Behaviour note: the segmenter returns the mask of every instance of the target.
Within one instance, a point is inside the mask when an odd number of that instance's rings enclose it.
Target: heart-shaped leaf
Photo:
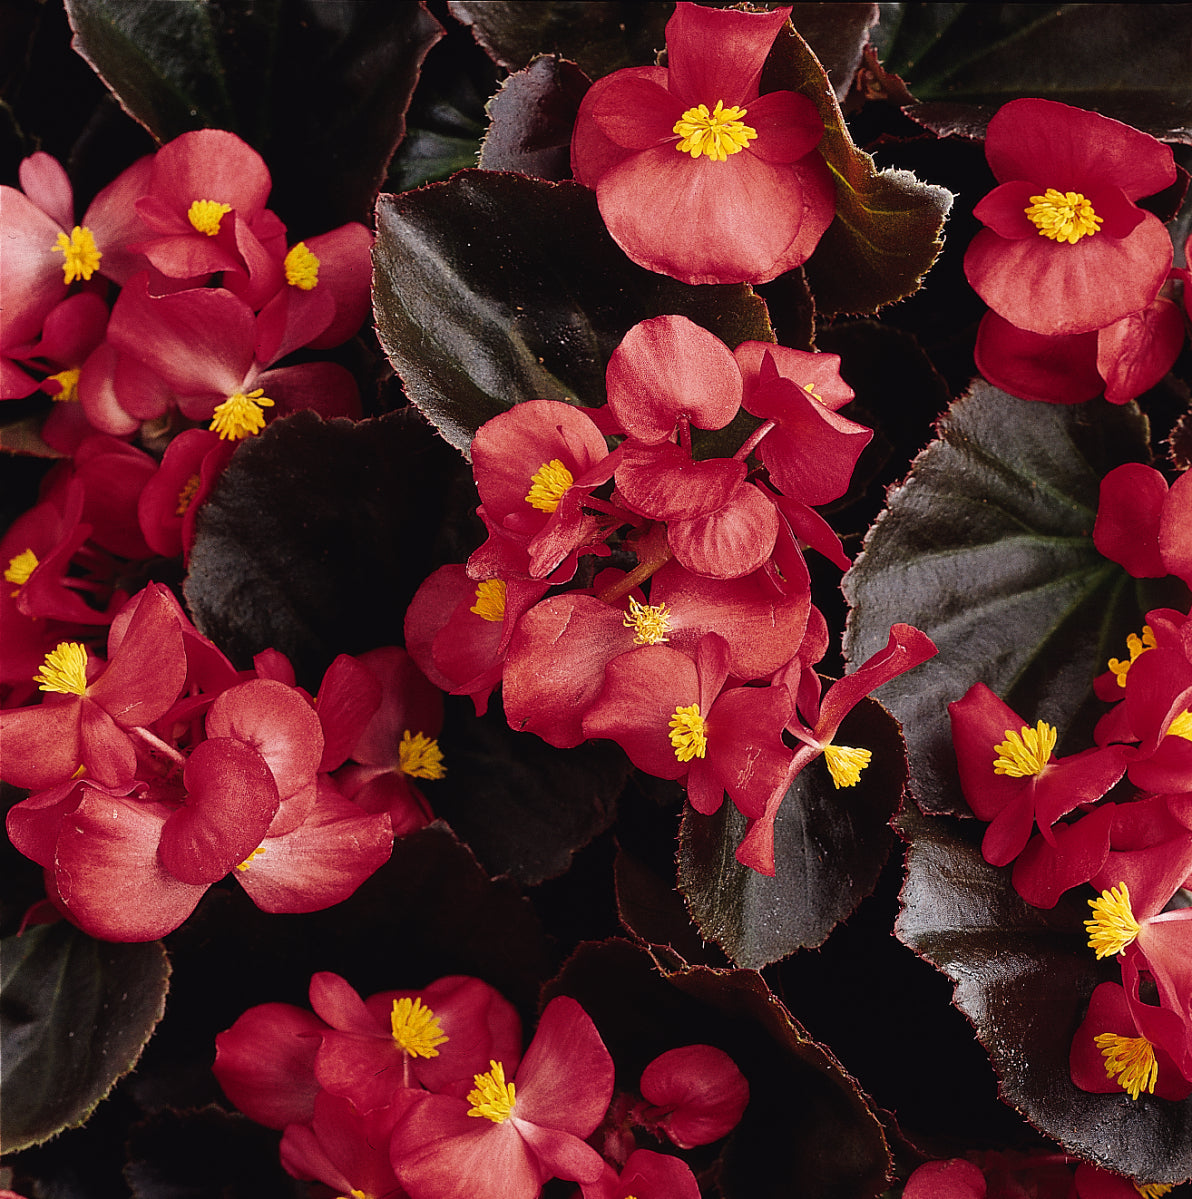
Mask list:
[[[64,922],[36,927],[22,935],[5,938],[0,945],[0,1119],[5,1154],[40,1143],[64,1129],[81,1124],[123,1075],[132,1069],[164,1011],[170,966],[161,943],[114,944],[96,941]]]
[[[1092,725],[1104,708],[1092,696],[1092,681],[1124,648],[1126,635],[1137,630],[1156,593],[1099,554],[1091,538],[1102,476],[1119,464],[1146,458],[1146,422],[1135,406],[1045,404],[1018,400],[979,380],[938,424],[938,439],[918,456],[905,483],[890,492],[887,508],[868,533],[864,550],[843,582],[851,608],[844,644],[848,660],[860,663],[881,647],[894,620],[915,624],[937,643],[938,656],[879,689],[876,695],[903,724],[911,766],[911,789],[925,811],[968,813],[960,794],[946,706],[982,680],[1028,722],[1044,719],[1059,729],[1063,755],[1089,747]]]
[[[980,854],[978,825],[907,813],[900,820],[900,830],[910,840],[901,914],[895,927],[898,938],[945,973],[955,983],[953,1003],[969,1017],[999,1076],[1001,1097],[1069,1151],[1113,1171],[1152,1181],[1180,1182],[1192,1175],[1192,1098],[1179,1103],[1147,1096],[1134,1100],[1125,1093],[1093,1094],[1074,1086],[1069,1073],[1069,1048],[1094,986],[1116,972],[1098,965],[1081,923],[1089,911],[1081,896],[1064,896],[1053,910],[1043,911],[1026,904],[1010,886],[1010,870],[990,867]]]
[[[840,791],[833,785],[821,756],[798,773],[779,809],[774,836],[776,877],[768,878],[738,863],[733,855],[745,832],[746,820],[728,801],[711,818],[687,811],[680,833],[679,884],[701,934],[721,946],[738,966],[757,969],[801,949],[821,945],[836,924],[847,917],[873,889],[894,840],[887,824],[897,809],[906,779],[906,758],[896,723],[874,701],[864,700],[851,712],[834,741],[871,750],[873,758],[855,786]]]

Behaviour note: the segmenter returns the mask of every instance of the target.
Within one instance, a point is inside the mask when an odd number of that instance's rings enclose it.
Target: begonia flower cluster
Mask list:
[[[0,709],[4,781],[33,792],[8,811],[7,832],[15,847],[44,868],[47,896],[62,914],[94,937],[119,941],[153,940],[180,926],[212,885],[229,875],[267,912],[307,912],[344,900],[390,857],[393,838],[428,823],[430,810],[415,781],[442,778],[445,768],[436,740],[442,721],[441,694],[422,677],[404,650],[388,646],[333,661],[315,697],[297,686],[289,660],[273,649],[257,656],[252,670],[239,671],[191,624],[168,589],[153,583],[113,609],[104,658],[86,640],[63,638],[47,651],[31,677],[40,702]],[[58,594],[66,617],[74,594],[64,587]]]
[[[72,186],[60,163],[41,151],[22,162],[20,188],[0,188],[0,231],[6,251],[0,282],[5,295],[5,319],[0,338],[0,399],[20,398],[41,390],[58,400],[41,434],[56,451],[72,455],[82,440],[97,432],[127,440],[147,425],[172,432],[205,425],[222,440],[237,441],[257,433],[270,417],[310,407],[326,416],[359,416],[361,403],[353,377],[335,362],[283,363],[296,349],[334,347],[355,334],[368,311],[372,234],[356,222],[295,242],[268,206],[271,178],[262,157],[232,132],[207,129],[184,134],[129,167],[97,195],[76,224]]]
[[[1020,398],[1074,404],[1103,394],[1111,403],[1126,403],[1159,382],[1172,366],[1185,340],[1185,318],[1170,284],[1184,273],[1173,269],[1173,246],[1163,223],[1139,201],[1187,182],[1169,148],[1150,135],[1099,114],[1049,100],[1023,98],[1004,105],[989,123],[984,150],[998,185],[973,210],[984,226],[967,249],[964,265],[969,282],[989,307],[978,334],[975,355],[981,373],[996,385]]]
[[[252,1007],[216,1039],[215,1074],[228,1097],[250,1118],[281,1131],[280,1162],[293,1177],[321,1182],[343,1195],[408,1196],[412,1199],[463,1199],[481,1193],[499,1199],[534,1199],[553,1177],[579,1183],[583,1199],[697,1199],[701,1191],[684,1159],[638,1144],[638,1138],[686,1149],[720,1140],[738,1124],[749,1101],[749,1085],[726,1053],[710,1045],[679,1045],[647,1065],[637,1094],[616,1091],[614,1062],[592,1020],[574,998],[556,996],[543,1009],[534,1037],[524,1045],[520,1018],[511,1004],[488,984],[474,977],[445,976],[418,990],[386,991],[363,999],[342,976],[325,971],[312,976],[309,992],[311,1011],[280,1002]]]
[[[799,769],[823,754],[836,787],[856,784],[869,752],[833,743],[842,719],[866,693],[935,653],[930,640],[909,626],[895,625],[888,649],[830,690],[821,706],[815,665],[827,650],[827,626],[812,602],[803,546],[808,544],[841,566],[849,563],[838,538],[814,508],[842,496],[871,431],[838,413],[853,393],[839,376],[839,358],[750,341],[731,351],[714,335],[682,316],[660,316],[632,327],[607,364],[607,407],[591,410],[548,399],[525,402],[481,426],[471,446],[472,462],[487,539],[464,566],[444,566],[423,585],[406,615],[406,645],[429,679],[452,693],[470,695],[481,712],[499,681],[509,725],[564,748],[598,737],[618,742],[637,768],[684,784],[696,812],[716,813],[726,792],[750,824],[736,857],[759,873],[774,874],[773,829],[781,799]],[[723,431],[742,415],[753,418],[731,457],[700,457],[697,431]]]
[[[1086,1091],[1181,1100],[1192,1094],[1192,912],[1177,896],[1192,885],[1192,613],[1167,608],[1153,610],[1095,683],[1096,695],[1111,706],[1096,724],[1093,746],[1066,757],[1055,756],[1058,730],[1042,718],[1032,727],[980,682],[949,708],[962,788],[973,813],[988,823],[981,850],[991,865],[1013,866],[1012,885],[1030,904],[1049,909],[1071,888],[1090,885],[1096,893],[1086,925],[1090,951],[1120,966],[1120,981],[1104,981],[1093,990],[1086,1016],[1074,1036],[1071,1053],[1071,1080]],[[1158,470],[1128,463],[1104,477],[1094,534],[1097,549],[1137,578],[1173,575],[1192,587],[1192,476],[1185,473],[1170,488]]]

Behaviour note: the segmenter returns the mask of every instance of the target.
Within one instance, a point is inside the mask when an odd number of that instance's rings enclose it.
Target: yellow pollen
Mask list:
[[[436,740],[427,737],[421,732],[413,734],[407,729],[403,733],[398,749],[399,755],[399,767],[402,772],[411,777],[434,780],[443,778],[446,772],[442,763],[443,754]]]
[[[531,487],[525,499],[532,507],[551,514],[556,510],[561,499],[574,482],[574,477],[564,464],[558,459],[552,459],[541,466],[531,479]]]
[[[470,611],[486,621],[495,623],[503,621],[505,615],[506,583],[499,579],[482,580],[476,587],[475,602]]]
[[[26,583],[39,564],[38,560],[32,549],[26,549],[11,559],[3,575],[5,580],[16,585],[14,589],[10,594],[14,596],[18,594],[20,587]]]
[[[43,664],[34,678],[42,691],[85,696],[87,689],[86,673],[87,653],[83,643],[63,641],[47,654]]]
[[[81,372],[80,368],[70,368],[49,376],[44,382],[54,381],[59,385],[59,389],[56,393],[52,393],[51,398],[56,402],[79,402],[78,383]]]
[[[1185,711],[1176,717],[1167,730],[1167,736],[1175,736],[1192,741],[1192,711]]]
[[[1133,1099],[1137,1099],[1143,1090],[1153,1094],[1157,1080],[1158,1064],[1152,1044],[1144,1037],[1126,1037],[1108,1032],[1093,1037],[1104,1058],[1107,1078],[1116,1081]]]
[[[1006,740],[994,747],[998,756],[994,762],[994,773],[1016,777],[1026,777],[1040,774],[1048,763],[1059,735],[1055,728],[1040,720],[1035,729],[1023,726],[1018,734],[1010,730],[1005,731]]]
[[[262,845],[253,850],[246,858],[235,867],[236,871],[247,872],[250,868],[251,863],[258,857],[265,853],[265,847]]]
[[[1103,891],[1099,897],[1088,901],[1093,910],[1093,918],[1083,922],[1089,934],[1089,947],[1095,950],[1098,959],[1122,953],[1139,935],[1141,928],[1133,916],[1127,883],[1123,882],[1117,887]]]
[[[274,402],[263,395],[263,387],[248,393],[235,393],[215,408],[209,429],[218,433],[221,440],[239,440],[255,435],[266,425],[262,408],[274,406]]]
[[[186,514],[200,485],[201,480],[199,474],[193,474],[188,479],[179,492],[175,515],[180,517]]]
[[[1143,652],[1156,646],[1155,636],[1149,625],[1144,625],[1141,640],[1137,634],[1130,633],[1127,638],[1127,647],[1129,654],[1129,658],[1126,662],[1112,657],[1108,662],[1108,669],[1115,675],[1119,687],[1125,688],[1128,671],[1132,664]]]
[[[1134,1180],[1132,1184],[1142,1199],[1161,1199],[1174,1189],[1174,1184],[1158,1183],[1140,1183]]]
[[[823,399],[814,389],[814,384],[810,383],[803,385],[803,389],[816,400],[823,405],[824,401]]]
[[[725,109],[722,101],[718,100],[712,112],[703,103],[687,110],[675,124],[672,131],[682,139],[675,146],[676,150],[690,154],[694,160],[705,154],[709,160],[723,162],[729,156],[746,148],[749,142],[758,136],[756,130],[744,124],[741,119],[747,114],[747,110],[736,106]]]
[[[1023,210],[1042,236],[1061,243],[1075,244],[1083,236],[1096,234],[1103,219],[1095,214],[1092,204],[1080,193],[1071,191],[1063,193],[1049,187],[1043,195],[1030,197],[1031,205]]]
[[[439,1056],[437,1046],[449,1040],[448,1036],[442,1032],[439,1021],[431,1009],[423,1005],[420,998],[404,997],[393,1001],[391,1016],[391,1027],[393,1040],[410,1056],[428,1058]]]
[[[628,613],[623,619],[623,627],[635,629],[634,643],[638,645],[649,645],[668,642],[671,614],[665,602],[654,605],[644,604],[630,596]]]
[[[219,232],[222,215],[232,210],[230,205],[210,200],[197,200],[192,203],[187,213],[188,219],[195,230],[208,236],[214,236]]]
[[[861,772],[869,763],[872,755],[868,749],[834,745],[830,743],[823,747],[824,756],[834,787],[838,789],[855,785],[859,780]]]
[[[88,228],[76,225],[69,236],[64,231],[58,234],[55,246],[51,248],[51,252],[61,252],[64,256],[64,281],[67,285],[78,279],[88,281],[98,268],[103,254],[97,248],[93,235]]]
[[[347,1196],[340,1195],[336,1199],[371,1199],[367,1192],[352,1187]]]
[[[678,761],[687,762],[697,757],[705,758],[707,741],[704,720],[700,713],[698,703],[677,707],[669,723],[670,739]]]
[[[466,1114],[470,1116],[483,1117],[495,1123],[502,1123],[513,1111],[515,1104],[515,1083],[505,1081],[503,1064],[490,1059],[490,1072],[474,1075],[474,1088],[467,1096],[467,1101],[473,1105]]]
[[[288,252],[284,261],[284,270],[287,283],[304,291],[312,290],[318,283],[319,258],[307,248],[304,242],[298,242]]]

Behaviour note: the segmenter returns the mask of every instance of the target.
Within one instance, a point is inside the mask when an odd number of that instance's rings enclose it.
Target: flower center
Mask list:
[[[707,741],[704,720],[700,713],[698,703],[677,707],[669,723],[670,739],[678,761],[687,762],[697,757],[705,758]]]
[[[1081,193],[1069,191],[1064,193],[1049,187],[1044,194],[1030,197],[1031,205],[1023,211],[1037,228],[1040,235],[1054,241],[1073,244],[1083,236],[1096,234],[1103,219],[1095,214],[1092,204]]]
[[[55,402],[79,402],[78,383],[81,372],[79,368],[70,368],[49,376],[43,382],[43,390],[45,384],[52,382],[58,385],[58,391],[49,393]]]
[[[187,480],[179,492],[176,506],[175,515],[181,517],[186,514],[200,485],[201,480],[199,474],[193,474]]]
[[[402,772],[411,777],[434,780],[443,778],[445,774],[442,752],[436,740],[427,737],[421,732],[413,734],[407,728],[404,732],[399,746],[399,767]]]
[[[1103,891],[1099,897],[1088,901],[1093,910],[1093,918],[1083,922],[1089,934],[1089,947],[1095,950],[1098,959],[1119,954],[1139,935],[1141,928],[1132,914],[1127,883],[1123,882],[1117,887]]]
[[[1152,1044],[1144,1037],[1126,1037],[1108,1032],[1097,1035],[1093,1040],[1104,1057],[1107,1079],[1115,1080],[1135,1100],[1143,1090],[1153,1094],[1157,1080],[1158,1064]]]
[[[861,772],[869,763],[872,755],[868,749],[834,745],[830,743],[823,747],[823,753],[834,787],[838,789],[855,785],[859,780]]]
[[[552,459],[541,466],[531,479],[531,487],[525,499],[534,508],[551,514],[556,510],[561,499],[574,482],[574,476],[559,459]]]
[[[18,594],[19,588],[25,584],[39,564],[38,560],[32,549],[27,549],[11,559],[3,575],[5,580],[16,585],[14,589],[10,594],[14,596]]]
[[[392,1037],[401,1049],[413,1057],[429,1058],[439,1056],[437,1046],[449,1040],[448,1036],[442,1032],[439,1021],[431,1009],[423,1005],[420,998],[404,997],[393,1001],[391,1016]]]
[[[515,1104],[515,1083],[505,1081],[503,1064],[490,1059],[490,1072],[474,1075],[474,1088],[467,1096],[467,1101],[473,1105],[466,1114],[486,1118],[495,1123],[502,1123],[513,1111]]]
[[[1115,675],[1119,687],[1125,688],[1128,671],[1132,664],[1143,652],[1156,646],[1155,636],[1149,625],[1144,625],[1141,640],[1137,634],[1130,633],[1127,638],[1127,647],[1129,654],[1129,658],[1126,662],[1112,657],[1108,662],[1108,669]]]
[[[1185,711],[1175,718],[1167,731],[1167,736],[1175,736],[1192,741],[1192,711]]]
[[[87,689],[86,673],[87,653],[83,643],[63,641],[48,653],[34,680],[42,691],[85,696]]]
[[[244,860],[235,867],[237,871],[246,872],[250,869],[251,863],[258,857],[265,853],[265,847],[262,845],[253,850]]]
[[[218,433],[221,440],[240,440],[254,435],[264,428],[265,422],[262,408],[274,406],[274,401],[263,395],[263,387],[248,393],[235,393],[215,408],[209,429]]]
[[[654,605],[644,604],[630,596],[628,612],[623,619],[624,627],[634,629],[634,643],[638,645],[649,645],[668,642],[671,614],[665,602]]]
[[[1174,1184],[1156,1183],[1141,1183],[1134,1180],[1133,1185],[1135,1189],[1143,1199],[1160,1199],[1174,1189]]]
[[[219,232],[222,215],[232,210],[230,205],[211,200],[195,200],[188,210],[187,215],[189,221],[195,230],[208,236],[214,236]]]
[[[734,106],[726,109],[719,99],[711,113],[704,104],[688,109],[674,125],[673,132],[682,138],[675,146],[677,151],[689,153],[694,160],[705,154],[709,160],[724,162],[728,156],[746,148],[749,142],[757,137],[756,130],[744,124],[741,119],[748,113],[746,109]]]
[[[318,283],[319,258],[305,246],[305,242],[298,242],[288,252],[284,261],[284,270],[287,283],[304,291],[312,290]]]
[[[59,232],[55,246],[51,247],[51,252],[61,252],[64,256],[64,281],[67,285],[78,279],[89,280],[98,268],[102,254],[97,248],[93,235],[87,227],[76,225],[69,236],[64,232]]]
[[[496,623],[505,620],[506,583],[499,579],[482,580],[476,587],[475,602],[470,611],[488,622]]]
[[[1059,736],[1055,728],[1040,720],[1034,730],[1023,725],[1019,734],[1009,730],[1005,731],[1006,740],[994,747],[998,756],[994,762],[994,773],[1016,777],[1026,777],[1040,774],[1047,764]]]

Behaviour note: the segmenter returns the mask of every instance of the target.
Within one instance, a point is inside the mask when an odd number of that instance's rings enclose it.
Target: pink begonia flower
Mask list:
[[[317,1016],[304,1009],[286,1003],[266,1003],[246,1010],[231,1027],[215,1036],[216,1054],[212,1069],[227,1097],[249,1118],[268,1127],[280,1130],[293,1123],[309,1124],[314,1116],[315,1099],[320,1089],[314,1075],[315,1056],[328,1025]]]
[[[643,1099],[651,1106],[634,1109],[634,1120],[656,1133],[661,1132],[682,1150],[710,1143],[728,1134],[739,1122],[749,1101],[749,1085],[731,1057],[722,1050],[710,1045],[687,1045],[667,1051],[652,1061],[642,1073],[640,1088]]]
[[[606,1164],[602,1173],[595,1182],[581,1184],[582,1199],[700,1199],[701,1192],[695,1178],[687,1164],[677,1157],[637,1148],[629,1156],[619,1174],[613,1167]]]
[[[985,225],[967,249],[964,265],[969,282],[989,307],[1018,328],[1041,334],[1076,334],[1101,329],[1147,307],[1156,298],[1172,264],[1172,243],[1162,222],[1134,202],[1171,186],[1177,177],[1171,150],[1151,136],[1109,118],[1053,101],[1028,98],[1006,103],[991,120],[986,134],[985,153],[999,186],[977,204],[974,213]]]
[[[806,261],[834,217],[835,193],[830,174],[817,149],[824,126],[812,100],[789,90],[758,96],[762,67],[791,9],[750,13],[679,3],[666,28],[668,67],[625,68],[597,81],[581,103],[572,143],[572,167],[578,181],[595,190],[599,209],[612,238],[638,264],[688,283],[762,283]]]
[[[608,1108],[614,1086],[614,1064],[592,1021],[574,999],[557,996],[545,1008],[536,1033],[513,1077],[506,1074],[503,1062],[492,1060],[489,1070],[474,1077],[474,1087],[465,1097],[409,1090],[401,1093],[393,1103],[400,1109],[390,1146],[392,1164],[399,1180],[413,1199],[473,1199],[479,1193],[494,1199],[535,1199],[546,1180],[556,1177],[588,1184],[597,1180],[605,1167],[602,1157],[583,1140],[595,1132]]]
[[[137,521],[146,543],[153,552],[164,557],[188,556],[194,541],[194,524],[198,512],[233,453],[236,443],[221,439],[217,433],[208,429],[189,429],[181,432],[169,443],[154,475],[146,482],[137,503]]]
[[[1025,848],[1036,823],[1045,840],[1054,841],[1053,827],[1063,815],[1099,800],[1125,773],[1125,762],[1118,748],[1091,749],[1066,758],[1052,758],[1057,735],[1055,728],[1041,721],[1032,729],[984,684],[975,683],[962,699],[948,705],[962,791],[977,818],[989,822],[982,844],[983,857],[994,866],[1009,865]]]

